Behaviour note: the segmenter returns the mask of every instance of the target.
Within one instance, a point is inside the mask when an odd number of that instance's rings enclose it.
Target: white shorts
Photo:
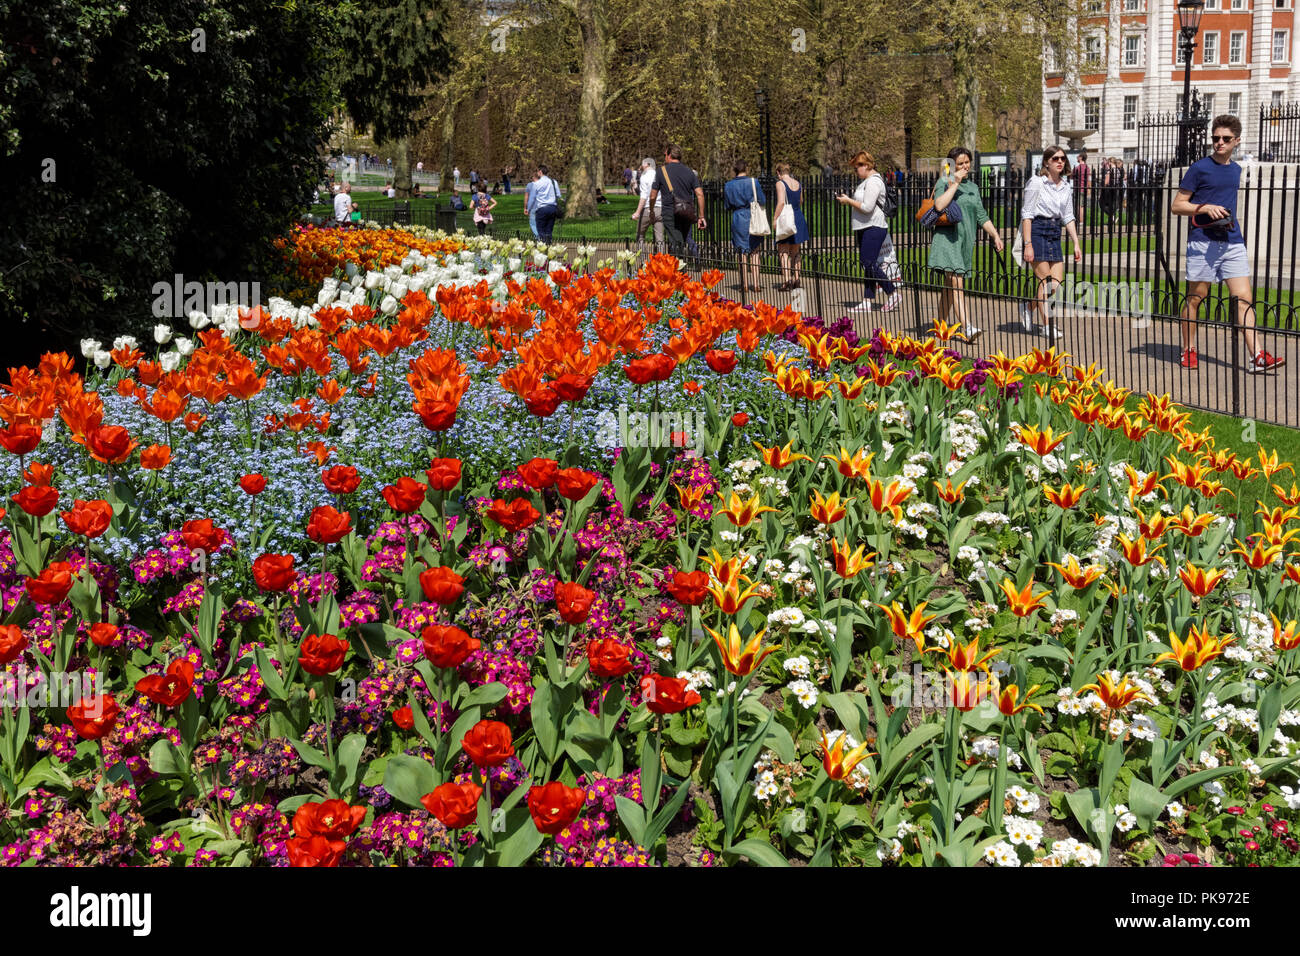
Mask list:
[[[1186,278],[1188,282],[1221,282],[1227,279],[1251,276],[1251,268],[1245,244],[1210,240],[1192,240],[1187,246]]]

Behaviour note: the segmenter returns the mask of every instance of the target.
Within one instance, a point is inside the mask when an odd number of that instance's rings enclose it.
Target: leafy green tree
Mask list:
[[[333,5],[326,0],[271,4],[256,0],[0,0],[0,172],[7,187],[6,214],[0,222],[0,310],[25,359],[35,346],[65,345],[94,327],[108,334],[149,327],[153,285],[181,272],[187,280],[258,280],[272,240],[298,217],[323,174],[322,147],[332,106]]]

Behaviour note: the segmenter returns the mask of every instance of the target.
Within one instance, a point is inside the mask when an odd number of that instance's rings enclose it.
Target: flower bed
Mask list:
[[[1151,394],[1131,413],[1127,393],[1052,351],[966,362],[950,327],[917,341],[878,333],[870,342],[770,306],[740,307],[657,256],[637,272],[559,263],[559,250],[475,239],[463,245],[389,230],[325,235],[292,236],[286,255],[321,284],[312,303],[192,315],[193,339],[159,328],[152,359],[135,342],[86,343],[87,379],[63,355],[15,372],[0,406],[9,506],[0,543],[1,638],[3,861],[232,865],[785,865],[1034,865],[1282,863],[1294,860],[1297,591],[1300,563],[1291,563],[1300,489],[1275,484],[1272,502],[1235,501],[1256,465],[1277,483],[1288,466],[1261,449],[1254,464],[1215,451],[1168,400]]]

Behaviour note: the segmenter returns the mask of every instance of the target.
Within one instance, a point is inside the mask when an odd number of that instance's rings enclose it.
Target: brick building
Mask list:
[[[1070,25],[1077,38],[1077,56],[1063,57],[1048,43],[1043,55],[1043,146],[1058,142],[1058,130],[1094,130],[1083,142],[1089,152],[1133,161],[1138,151],[1138,124],[1145,113],[1178,114],[1181,109],[1184,72],[1175,0],[1083,0],[1083,13]],[[1300,30],[1294,29],[1294,0],[1206,0],[1192,61],[1192,87],[1199,92],[1210,116],[1232,112],[1243,121],[1243,142],[1237,154],[1259,156],[1270,149],[1268,128],[1260,144],[1259,109],[1300,100],[1300,73],[1292,70],[1300,61]]]

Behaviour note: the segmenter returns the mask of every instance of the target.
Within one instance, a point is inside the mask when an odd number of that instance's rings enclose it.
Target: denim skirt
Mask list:
[[[1032,220],[1031,232],[1034,260],[1041,262],[1061,262],[1064,258],[1060,241],[1062,229],[1061,221],[1055,218],[1037,217]]]

